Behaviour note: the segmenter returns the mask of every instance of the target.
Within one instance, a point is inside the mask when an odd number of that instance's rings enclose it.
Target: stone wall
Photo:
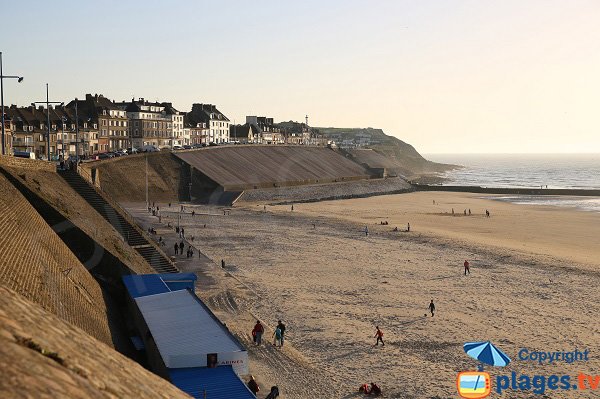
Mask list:
[[[107,344],[113,346],[108,323],[107,311],[100,286],[52,229],[21,194],[4,176],[0,174],[0,190],[3,194],[0,198],[0,285],[10,288],[64,320],[84,330],[92,336]]]
[[[80,329],[69,324],[13,291],[0,285],[0,376],[0,397],[5,398],[187,398],[190,397],[163,379],[90,336]]]
[[[39,160],[31,159],[9,156],[4,156],[0,155],[0,165],[5,166],[12,167],[16,167],[24,169],[39,170],[43,170],[47,171],[56,172],[56,167],[55,163]]]

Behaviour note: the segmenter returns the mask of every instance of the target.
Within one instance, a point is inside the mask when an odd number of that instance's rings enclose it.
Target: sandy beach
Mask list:
[[[312,381],[320,392],[313,397],[334,398],[357,398],[360,383],[377,382],[387,398],[437,398],[456,397],[455,378],[459,371],[475,369],[478,363],[463,353],[463,342],[492,340],[514,360],[505,368],[489,368],[492,379],[501,374],[560,375],[596,374],[600,364],[600,353],[598,313],[597,288],[600,277],[598,262],[600,251],[600,214],[553,207],[516,205],[483,198],[475,194],[429,192],[303,204],[270,206],[264,212],[262,203],[231,209],[231,214],[223,217],[221,209],[197,206],[188,208],[207,214],[185,215],[182,220],[187,236],[195,235],[195,246],[216,262],[226,260],[226,274],[214,273],[211,278],[225,282],[199,294],[208,301],[246,343],[251,344],[252,317],[257,316],[272,328],[280,318],[288,325],[286,348],[250,348],[251,370],[265,384],[278,383],[285,398],[306,398]],[[517,359],[520,348],[538,351],[590,350],[589,361],[546,365]],[[375,347],[375,325],[383,330],[386,347]],[[530,392],[505,391],[502,397],[544,397]],[[579,398],[596,398],[598,394],[588,390],[576,392]],[[432,298],[437,306],[435,317],[428,315],[427,306]],[[570,392],[547,391],[548,397],[569,397]],[[471,262],[471,275],[463,275],[463,260]],[[217,306],[223,297],[235,306]],[[472,216],[463,216],[464,209],[471,209]],[[407,222],[411,224],[411,232],[405,232]],[[365,224],[369,230],[368,238],[364,233]],[[484,217],[487,208],[492,217]]]

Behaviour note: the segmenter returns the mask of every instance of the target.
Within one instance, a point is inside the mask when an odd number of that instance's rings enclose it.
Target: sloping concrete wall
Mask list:
[[[113,346],[108,321],[107,310],[100,286],[52,229],[13,185],[8,181],[4,175],[0,175],[0,190],[3,194],[0,198],[0,285],[10,288],[64,320],[84,330],[90,335],[107,344]]]
[[[293,146],[232,146],[230,147],[218,147],[189,151],[175,152],[174,155],[185,162],[217,183],[227,191],[237,191],[249,189],[309,184],[365,179],[370,177],[369,172],[363,167],[328,148]]]

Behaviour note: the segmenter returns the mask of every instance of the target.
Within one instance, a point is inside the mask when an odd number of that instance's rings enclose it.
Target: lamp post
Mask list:
[[[78,109],[78,100],[79,99],[75,98],[75,120],[76,132],[75,130],[76,136],[75,144],[76,164],[78,168],[79,162],[79,130]]]
[[[23,77],[17,76],[7,76],[3,75],[2,64],[2,52],[0,52],[0,91],[1,113],[1,135],[2,145],[1,147],[2,155],[6,155],[5,142],[5,115],[4,111],[3,90],[3,81],[6,77],[6,79],[17,79],[19,83],[23,81]]]
[[[46,83],[46,101],[42,101],[32,102],[31,105],[35,107],[35,104],[46,104],[47,112],[47,160],[51,162],[50,143],[50,110],[49,105],[52,104],[57,104],[64,105],[64,102],[61,102],[49,101],[49,92],[48,83]]]
[[[64,117],[61,117],[61,122],[62,132],[61,145],[62,161],[65,161],[64,154],[65,156],[65,151],[64,147],[65,143],[64,138],[64,126],[66,121],[66,117],[62,116]]]

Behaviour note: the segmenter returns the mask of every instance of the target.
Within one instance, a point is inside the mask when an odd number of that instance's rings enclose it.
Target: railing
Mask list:
[[[78,174],[85,180],[88,181],[97,193],[106,200],[108,204],[112,206],[115,210],[117,212],[127,220],[131,226],[139,232],[146,240],[150,244],[169,261],[171,265],[175,266],[168,255],[158,246],[152,237],[147,235],[145,231],[139,227],[134,218],[115,200],[106,192],[101,189],[100,186],[92,183],[91,173],[83,168],[79,166],[76,169]]]

